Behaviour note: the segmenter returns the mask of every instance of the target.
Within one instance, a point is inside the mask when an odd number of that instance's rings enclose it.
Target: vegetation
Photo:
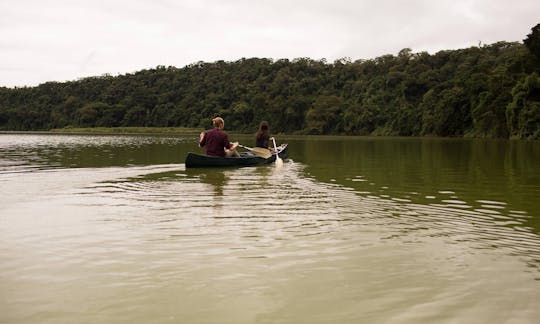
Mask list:
[[[385,55],[374,59],[351,61],[343,58],[332,63],[305,58],[274,60],[262,58],[243,59],[233,62],[196,63],[182,68],[160,66],[126,75],[92,77],[64,83],[50,82],[34,87],[0,88],[0,130],[44,130],[68,127],[171,127],[208,128],[212,117],[219,115],[225,119],[228,131],[255,133],[260,120],[268,120],[273,132],[320,134],[427,136],[468,136],[498,138],[540,138],[540,24],[534,27],[523,44],[502,42],[463,49],[442,51],[432,54],[404,49],[396,55]]]

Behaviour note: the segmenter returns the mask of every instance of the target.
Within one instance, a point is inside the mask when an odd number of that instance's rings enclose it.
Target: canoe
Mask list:
[[[272,163],[276,160],[276,153],[273,153],[272,156],[267,159],[258,156],[251,152],[244,152],[240,153],[240,157],[229,157],[207,156],[207,155],[190,152],[186,155],[185,164],[185,168],[218,167],[234,167],[232,166],[241,167]],[[288,155],[288,144],[282,144],[276,148],[280,158],[285,159]]]

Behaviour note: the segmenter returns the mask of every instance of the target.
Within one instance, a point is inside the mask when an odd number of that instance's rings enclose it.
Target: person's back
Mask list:
[[[223,131],[217,128],[206,131],[203,139],[200,143],[201,147],[205,147],[206,155],[215,156],[225,156],[225,152],[224,148],[230,148],[231,146],[228,139],[228,135]]]
[[[233,143],[229,142],[227,133],[223,131],[224,125],[224,121],[221,117],[217,117],[212,120],[214,128],[205,132],[201,132],[200,136],[199,145],[201,147],[205,147],[206,155],[213,156],[240,156],[235,150],[238,144],[237,142]]]
[[[269,132],[269,127],[267,122],[263,121],[260,125],[259,130],[256,135],[256,147],[259,147],[268,149],[269,147],[269,137],[270,139]]]

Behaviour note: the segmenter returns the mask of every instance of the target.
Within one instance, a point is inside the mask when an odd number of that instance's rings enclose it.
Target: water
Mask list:
[[[280,169],[272,165],[245,168],[186,170],[182,161],[188,151],[197,151],[196,136],[128,136],[20,135],[2,134],[0,138],[0,323],[445,323],[537,323],[540,313],[540,200],[540,142],[528,142],[431,139],[301,137],[284,137],[279,140],[290,143],[290,158]],[[248,137],[237,137],[247,145],[253,144]]]

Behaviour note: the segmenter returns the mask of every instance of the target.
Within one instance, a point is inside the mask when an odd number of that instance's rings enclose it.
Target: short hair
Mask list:
[[[216,117],[212,119],[212,120],[214,127],[218,127],[220,126],[224,127],[224,120],[220,117]]]

